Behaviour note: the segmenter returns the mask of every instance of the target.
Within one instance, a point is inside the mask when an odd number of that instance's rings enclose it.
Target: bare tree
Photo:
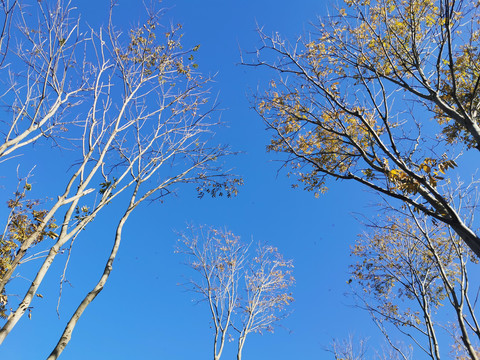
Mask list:
[[[184,51],[180,43],[180,26],[173,27],[165,33],[160,32],[160,13],[148,12],[145,21],[125,34],[114,26],[114,8],[113,4],[106,28],[81,30],[80,15],[68,0],[28,3],[2,1],[5,11],[5,33],[1,39],[15,39],[15,48],[3,46],[4,64],[0,69],[4,80],[1,100],[6,106],[11,120],[2,122],[2,140],[0,144],[0,161],[12,161],[20,149],[33,152],[31,145],[43,141],[50,141],[52,157],[58,149],[71,150],[76,160],[70,164],[64,177],[52,202],[42,204],[43,210],[21,207],[32,187],[27,181],[14,193],[11,215],[7,220],[1,244],[7,263],[2,265],[0,287],[2,304],[13,308],[0,331],[0,344],[5,339],[28,309],[52,263],[65,247],[70,245],[108,204],[114,203],[125,209],[112,236],[113,247],[99,281],[77,308],[49,359],[56,359],[70,340],[73,329],[85,309],[103,288],[110,274],[121,240],[123,227],[131,213],[146,200],[162,198],[175,191],[177,184],[194,183],[200,192],[234,194],[240,180],[227,175],[218,164],[218,159],[230,152],[224,147],[211,144],[216,122],[210,120],[211,107],[204,109],[208,94],[207,85],[210,79],[201,77],[193,60],[193,54],[199,47]],[[46,235],[56,240],[48,247],[34,277],[18,305],[5,295],[4,289],[40,240]],[[14,219],[23,218],[22,238],[15,237]]]
[[[225,341],[232,331],[236,332],[238,336],[237,347],[237,360],[241,359],[247,336],[252,333],[262,333],[262,331],[273,331],[275,323],[285,316],[284,310],[294,300],[289,291],[294,282],[292,275],[292,262],[284,259],[275,247],[263,245],[259,245],[253,257],[249,253],[250,247],[230,232],[203,228],[198,229],[190,228],[190,232],[186,234],[181,234],[180,245],[177,251],[186,257],[186,264],[198,273],[187,285],[191,290],[199,294],[198,301],[206,301],[209,307],[214,329],[213,356],[215,360],[220,359],[225,345]]]
[[[381,345],[377,344],[371,348],[368,344],[368,338],[360,338],[358,339],[349,334],[348,338],[339,340],[334,338],[329,348],[325,351],[332,353],[335,360],[364,360],[368,359],[377,360],[398,360],[413,359],[411,347],[408,347],[401,343],[390,344],[387,339],[386,344]]]
[[[348,338],[341,341],[337,340],[333,340],[331,346],[327,351],[331,352],[334,356],[335,360],[363,360],[367,359],[367,353],[368,349],[367,344],[367,339],[362,339],[356,340],[351,334]]]

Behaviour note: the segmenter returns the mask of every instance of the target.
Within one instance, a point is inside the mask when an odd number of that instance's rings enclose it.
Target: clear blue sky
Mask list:
[[[274,334],[250,335],[243,354],[246,359],[318,359],[330,357],[324,350],[333,337],[347,337],[350,332],[362,337],[375,333],[367,314],[348,306],[353,301],[345,297],[350,245],[362,228],[351,214],[355,212],[370,212],[366,205],[375,198],[353,184],[330,183],[330,192],[316,200],[313,194],[291,189],[292,179],[288,179],[285,172],[276,173],[282,164],[264,150],[270,136],[261,120],[249,107],[248,95],[268,81],[268,73],[238,65],[240,58],[239,49],[254,50],[259,44],[255,29],[257,24],[267,32],[277,31],[291,39],[304,32],[317,15],[325,15],[332,3],[322,0],[285,1],[281,0],[232,1],[228,0],[165,0],[162,5],[168,9],[163,21],[183,24],[185,47],[202,44],[197,56],[200,70],[205,74],[217,74],[212,87],[212,98],[218,97],[224,127],[218,130],[217,140],[245,153],[228,160],[226,165],[242,176],[245,182],[237,197],[232,199],[197,199],[193,189],[181,188],[177,197],[170,197],[163,204],[155,203],[143,207],[130,218],[114,271],[105,289],[87,310],[75,329],[73,338],[63,355],[62,359],[162,359],[175,360],[211,358],[211,333],[208,310],[204,304],[194,305],[192,295],[176,285],[190,274],[174,251],[176,239],[175,230],[184,230],[186,222],[227,228],[247,240],[262,240],[278,247],[285,257],[294,259],[296,283],[291,315]],[[61,319],[57,318],[55,311],[62,261],[54,267],[40,289],[46,298],[35,300],[32,319],[24,318],[7,339],[0,352],[0,358],[17,360],[45,358],[51,351],[72,311],[97,280],[111,246],[112,226],[106,214],[98,217],[75,247],[68,273],[72,287],[65,286],[61,307]],[[96,26],[106,20],[109,0],[73,0],[82,15],[82,26],[86,23]],[[120,0],[115,13],[116,21],[125,27],[138,22],[142,7],[139,0]],[[47,181],[52,168],[67,167],[60,158],[40,160],[35,171],[35,186],[48,194]],[[227,349],[224,359],[232,358],[232,352]]]

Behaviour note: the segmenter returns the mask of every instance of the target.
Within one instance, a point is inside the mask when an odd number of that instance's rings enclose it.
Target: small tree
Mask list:
[[[259,244],[253,257],[249,255],[250,247],[230,232],[203,228],[198,229],[190,228],[190,233],[181,235],[180,242],[177,252],[183,254],[186,258],[186,264],[198,274],[186,285],[193,291],[199,294],[198,301],[207,301],[212,319],[214,331],[213,356],[215,360],[220,359],[224,348],[226,338],[233,331],[238,334],[237,349],[237,360],[241,360],[243,350],[247,336],[251,333],[273,332],[275,323],[285,316],[284,310],[294,300],[289,291],[294,282],[292,275],[292,262],[284,259],[275,247]]]
[[[392,347],[391,345],[383,346],[377,346],[373,349],[369,349],[368,343],[368,339],[356,339],[352,336],[350,336],[346,339],[341,340],[333,339],[331,346],[326,350],[333,354],[335,360],[398,360],[413,359],[410,349],[402,349],[398,346]]]
[[[367,359],[367,339],[362,339],[356,340],[351,334],[348,338],[341,341],[333,340],[330,348],[326,350],[333,354],[335,360],[363,360]]]

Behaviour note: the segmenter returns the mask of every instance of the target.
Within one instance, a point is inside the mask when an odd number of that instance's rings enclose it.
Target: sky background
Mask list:
[[[195,304],[194,295],[177,286],[191,275],[179,255],[174,254],[177,237],[174,232],[184,230],[187,223],[227,228],[248,242],[261,240],[277,247],[284,257],[294,261],[296,284],[293,290],[295,301],[291,307],[291,314],[273,334],[253,334],[248,337],[244,352],[244,359],[319,359],[333,357],[325,351],[333,338],[344,338],[352,334],[359,338],[369,337],[375,346],[375,329],[367,314],[352,307],[353,299],[346,297],[350,248],[362,227],[352,214],[357,213],[375,216],[370,205],[377,199],[353,183],[330,182],[329,192],[317,199],[310,193],[290,188],[294,180],[287,177],[278,156],[265,152],[270,136],[260,118],[250,109],[249,96],[267,83],[271,75],[266,71],[240,66],[240,51],[254,51],[260,44],[255,30],[258,25],[267,33],[278,32],[292,40],[306,31],[318,15],[326,15],[332,1],[258,1],[166,0],[161,5],[167,9],[162,22],[183,24],[183,42],[186,48],[201,44],[201,49],[195,54],[201,73],[215,76],[210,98],[217,100],[223,127],[218,130],[216,140],[242,153],[226,160],[225,166],[243,177],[245,183],[236,198],[198,199],[193,187],[180,187],[177,196],[167,198],[164,202],[145,205],[131,216],[124,231],[123,241],[113,272],[104,290],[88,308],[75,329],[72,340],[62,355],[62,359],[211,359],[212,333],[206,304]],[[59,320],[55,310],[60,276],[64,263],[63,258],[52,268],[40,290],[45,297],[34,301],[31,321],[25,316],[9,336],[0,351],[0,359],[44,359],[51,351],[75,307],[96,282],[110,250],[113,232],[109,214],[105,213],[97,218],[74,248],[67,276],[72,286],[64,287]],[[52,168],[68,168],[63,158],[42,158],[40,147],[36,158],[24,156],[21,160],[23,171],[37,163],[33,184],[41,193],[50,194]],[[96,27],[107,20],[109,0],[72,1],[82,15],[82,23]],[[136,24],[143,11],[140,0],[120,0],[115,12],[115,22],[126,28]],[[223,359],[233,358],[234,343],[228,345]],[[13,161],[3,167],[9,172],[17,166]],[[6,185],[2,190],[2,198],[6,198],[10,189]]]

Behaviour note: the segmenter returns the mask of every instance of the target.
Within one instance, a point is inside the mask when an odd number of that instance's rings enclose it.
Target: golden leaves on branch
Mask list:
[[[33,244],[34,246],[47,238],[55,239],[57,235],[54,230],[58,227],[53,218],[45,223],[46,210],[39,210],[35,209],[40,205],[40,200],[31,200],[27,199],[27,191],[31,191],[32,185],[25,181],[22,191],[17,190],[12,198],[7,201],[7,206],[10,211],[5,233],[0,236],[0,277],[3,277],[7,271],[11,269],[13,259],[23,242],[30,238],[33,234],[38,233]],[[0,297],[0,318],[6,318],[6,306],[8,302],[8,298],[4,290]]]
[[[438,184],[438,181],[444,180],[443,176],[447,170],[457,167],[456,161],[443,158],[440,160],[430,158],[426,158],[422,163],[418,165],[418,170],[423,173],[425,178],[432,187],[436,188]],[[421,183],[416,179],[408,175],[405,171],[398,169],[392,169],[387,174],[389,180],[395,184],[395,188],[405,193],[412,194],[416,194],[418,191]]]
[[[178,31],[183,27],[179,24],[170,31],[165,33],[166,43],[160,43],[157,39],[156,29],[158,24],[154,20],[150,20],[141,27],[129,32],[130,41],[125,50],[116,49],[117,54],[122,61],[134,65],[140,66],[143,76],[148,77],[154,74],[158,74],[159,82],[161,83],[165,82],[165,77],[173,72],[179,75],[184,75],[188,80],[192,77],[191,73],[192,69],[197,69],[199,65],[193,62],[194,56],[188,51],[184,51],[180,41],[183,35],[178,35]],[[187,65],[184,60],[182,52],[186,54],[190,53]],[[196,45],[190,52],[195,52],[199,50],[200,45]]]

